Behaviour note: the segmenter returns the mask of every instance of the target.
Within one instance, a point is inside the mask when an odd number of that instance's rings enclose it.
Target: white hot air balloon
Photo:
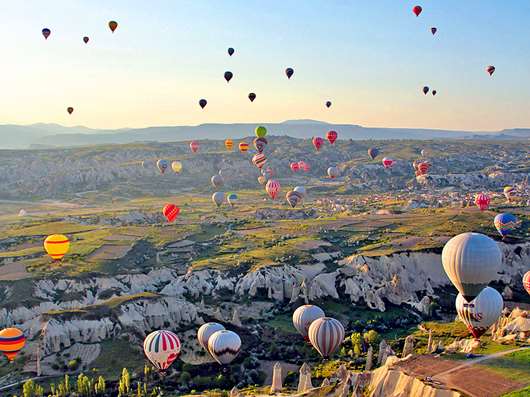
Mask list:
[[[27,211],[23,209],[21,209],[18,214],[19,217],[23,217],[27,215]]]
[[[208,349],[213,358],[221,365],[229,364],[231,362],[238,356],[241,348],[241,339],[235,332],[227,330],[219,330],[211,335],[208,342]]]
[[[495,323],[501,314],[503,307],[503,300],[501,294],[493,288],[489,287],[485,287],[476,298],[469,302],[459,293],[456,299],[456,309],[459,316],[476,340],[487,331],[489,327]]]
[[[224,326],[218,323],[213,322],[209,322],[204,324],[198,329],[197,338],[200,345],[208,352],[208,341],[212,334],[216,332],[221,330],[225,330]]]
[[[329,177],[329,178],[333,179],[339,176],[340,175],[340,171],[338,167],[334,166],[327,168],[327,173]]]
[[[297,308],[294,312],[292,317],[293,325],[297,330],[304,338],[307,342],[309,340],[308,335],[308,330],[312,322],[320,318],[325,317],[325,313],[320,307],[313,305],[304,305]]]
[[[151,363],[160,371],[165,371],[178,357],[180,355],[181,345],[179,338],[173,332],[165,330],[159,330],[151,333],[144,339],[144,353]]]
[[[442,263],[445,271],[450,280],[467,301],[470,301],[478,295],[482,289],[490,283],[495,278],[502,263],[502,254],[496,242],[492,239],[482,234],[476,233],[462,233],[449,240],[445,245],[442,252]]]
[[[324,358],[328,357],[343,343],[345,332],[343,325],[336,319],[328,317],[322,317],[312,322],[309,328],[308,333],[309,340],[313,346],[320,354]]]
[[[293,190],[296,192],[300,193],[301,195],[305,197],[306,195],[306,190],[304,186],[296,186]]]
[[[225,194],[222,192],[215,192],[212,196],[212,201],[217,205],[215,206],[220,207],[223,203],[225,198]]]
[[[214,188],[216,188],[220,187],[224,185],[224,181],[223,177],[219,174],[217,174],[211,177],[211,183]]]

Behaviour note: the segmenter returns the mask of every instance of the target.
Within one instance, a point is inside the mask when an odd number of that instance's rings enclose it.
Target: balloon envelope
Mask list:
[[[324,139],[320,137],[313,137],[312,139],[312,143],[316,150],[319,151],[321,147],[322,147],[324,143]]]
[[[68,107],[67,110],[68,113],[71,114],[73,113],[74,109],[73,107]]]
[[[382,163],[385,169],[389,169],[392,168],[395,162],[393,159],[387,158],[386,157],[382,159]]]
[[[217,207],[219,207],[223,204],[225,196],[223,192],[215,192],[212,196],[212,200]]]
[[[173,204],[166,204],[163,209],[163,214],[166,218],[168,222],[174,222],[179,214],[180,212],[180,208]]]
[[[338,136],[337,132],[333,130],[331,130],[327,132],[326,137],[330,144],[334,144]]]
[[[306,195],[306,190],[304,186],[296,186],[293,190],[296,192],[301,193],[303,197],[304,196]]]
[[[249,99],[252,103],[256,98],[256,94],[254,93],[249,93],[248,96]]]
[[[285,73],[289,80],[291,78],[294,73],[294,69],[293,69],[289,67],[290,68],[286,68]]]
[[[326,101],[325,106],[328,108],[330,108],[332,104],[332,102],[330,101]]]
[[[530,269],[529,271],[525,273],[522,280],[523,284],[523,286],[529,295],[530,295]]]
[[[432,35],[435,35],[437,31],[437,28],[435,27],[431,27],[431,31]]]
[[[224,77],[227,82],[229,82],[233,77],[233,73],[229,71],[227,71],[224,73]]]
[[[499,292],[493,288],[489,287],[485,287],[474,300],[468,301],[459,293],[455,303],[458,316],[464,323],[473,336],[477,339],[487,331],[489,327],[495,323],[501,314],[503,307],[503,299]]]
[[[414,14],[418,17],[421,13],[422,11],[422,7],[418,5],[417,5],[415,6],[414,6],[412,10]]]
[[[229,55],[230,56],[232,56],[233,55],[235,51],[234,48],[230,47],[229,47],[227,51]]]
[[[320,318],[325,317],[324,311],[319,307],[315,305],[304,305],[297,308],[294,312],[292,318],[293,324],[296,329],[303,337],[307,341],[309,340],[308,335],[308,331],[310,326],[312,322]]]
[[[61,260],[65,256],[68,251],[70,247],[70,243],[69,239],[65,236],[61,234],[55,234],[47,237],[44,241],[44,248],[49,256],[54,260]]]
[[[111,31],[114,32],[118,26],[118,23],[116,21],[112,20],[113,21],[109,21],[108,25]]]
[[[255,137],[253,141],[254,146],[258,153],[262,153],[268,143],[267,139],[263,137]]]
[[[5,328],[0,331],[0,350],[6,357],[9,361],[13,361],[17,355],[23,348],[25,346],[26,338],[24,334],[20,329],[16,328]]]
[[[227,202],[233,207],[238,198],[237,194],[230,192],[231,193],[227,193]]]
[[[198,329],[197,336],[198,341],[202,348],[209,352],[208,347],[208,342],[210,337],[216,332],[221,330],[225,330],[224,326],[218,323],[214,322],[210,322],[204,324]]]
[[[255,129],[255,133],[256,137],[261,138],[265,137],[267,133],[267,129],[263,126],[257,126]]]
[[[255,166],[260,169],[264,166],[267,161],[267,159],[264,153],[257,153],[257,154],[253,156],[252,161]]]
[[[286,200],[292,208],[295,208],[303,199],[303,195],[299,192],[293,190],[286,193]]]
[[[496,69],[493,65],[490,65],[486,67],[486,72],[491,76],[492,76]]]
[[[183,167],[181,162],[179,161],[173,161],[171,164],[171,166],[172,170],[176,173],[180,173],[181,172]]]
[[[43,28],[45,29],[42,29],[42,34],[46,40],[50,35],[51,33],[51,30],[47,28]]]
[[[321,317],[312,322],[309,327],[308,332],[309,340],[313,346],[320,354],[324,358],[328,357],[343,343],[345,332],[343,325],[336,319],[328,317]]]
[[[83,41],[86,45],[89,41],[89,37],[88,36],[84,36],[83,39]]]
[[[490,204],[491,199],[490,199],[489,195],[488,195],[484,193],[480,193],[475,196],[475,203],[478,208],[479,206],[480,211],[484,211],[488,209]]]
[[[211,335],[208,342],[208,349],[213,358],[221,365],[229,364],[231,362],[238,356],[241,348],[241,339],[235,332],[227,330],[219,330]]]
[[[329,178],[333,179],[339,176],[340,175],[340,171],[338,167],[336,166],[332,166],[327,169],[327,173],[329,177]]]
[[[199,102],[200,107],[203,109],[204,109],[207,104],[207,100],[205,99],[200,99]]]
[[[214,188],[216,188],[220,187],[224,185],[224,180],[222,176],[218,174],[217,174],[211,177],[211,183]]]
[[[193,153],[196,153],[199,149],[200,143],[196,141],[193,141],[189,143],[190,149]]]
[[[424,86],[422,90],[425,95],[429,92],[429,88],[428,86]]]
[[[378,155],[379,154],[379,150],[376,148],[369,148],[368,150],[368,154],[373,161]]]
[[[224,145],[225,143],[225,148],[230,151],[233,149],[233,140],[231,139],[226,139]]]
[[[168,168],[169,166],[169,161],[164,159],[161,159],[157,161],[157,167],[162,175],[163,175]]]
[[[242,153],[244,153],[248,151],[249,145],[248,143],[244,142],[240,142],[239,145],[239,151]]]
[[[159,330],[151,333],[144,339],[144,353],[151,363],[160,371],[165,371],[177,359],[180,354],[181,348],[181,344],[177,335],[170,331],[164,330]]]
[[[272,179],[267,182],[266,187],[266,191],[273,201],[275,199],[280,191],[281,187],[280,183],[276,180]]]
[[[496,228],[499,233],[503,238],[509,234],[513,230],[518,227],[518,219],[513,215],[509,213],[502,213],[495,216],[494,220],[494,224]]]

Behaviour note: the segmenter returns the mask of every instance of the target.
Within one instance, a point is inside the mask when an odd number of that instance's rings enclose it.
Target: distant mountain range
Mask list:
[[[264,123],[204,124],[193,126],[167,126],[110,130],[91,129],[83,126],[67,127],[56,124],[35,124],[26,126],[16,125],[0,125],[0,149],[19,149],[80,146],[102,144],[119,144],[146,141],[168,142],[195,139],[223,139],[230,137],[235,139],[253,135],[254,127],[259,124],[266,126],[270,135],[286,135],[298,138],[310,138],[317,135],[322,135],[331,129],[337,130],[341,139],[367,140],[412,139],[426,140],[435,139],[483,139],[506,140],[530,140],[530,129],[510,129],[499,131],[479,132],[429,129],[397,128],[371,128],[350,124],[334,124],[313,120],[289,120],[281,123]]]

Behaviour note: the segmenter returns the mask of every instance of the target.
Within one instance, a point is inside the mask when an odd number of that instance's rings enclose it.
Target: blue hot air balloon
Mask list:
[[[509,213],[502,213],[497,215],[494,219],[494,224],[499,233],[503,238],[507,236],[510,232],[518,226],[518,219],[513,215]]]

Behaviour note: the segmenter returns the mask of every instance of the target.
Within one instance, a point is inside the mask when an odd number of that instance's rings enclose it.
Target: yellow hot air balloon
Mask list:
[[[175,173],[179,173],[181,172],[183,167],[181,162],[179,161],[173,161],[171,164],[172,169]]]
[[[61,260],[68,251],[70,246],[70,241],[66,236],[58,234],[54,234],[47,237],[44,242],[44,247],[46,251],[51,258],[55,260]]]
[[[226,139],[225,142],[225,146],[227,150],[231,151],[233,147],[234,143],[233,143],[232,139]]]

